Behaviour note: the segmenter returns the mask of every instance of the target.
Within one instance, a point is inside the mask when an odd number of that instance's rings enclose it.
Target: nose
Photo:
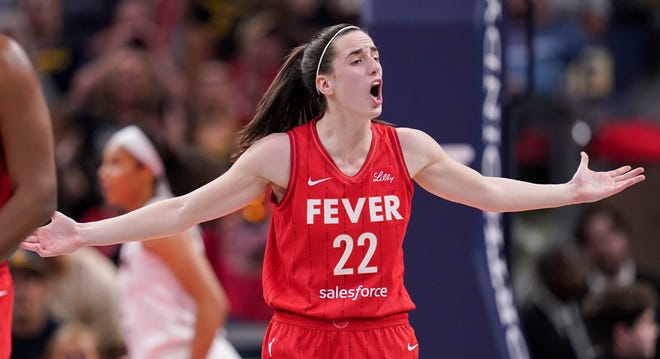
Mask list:
[[[106,173],[106,165],[102,164],[98,167],[97,172],[97,178],[100,180],[102,180],[104,177]]]
[[[379,61],[372,57],[370,57],[370,74],[374,74],[379,75],[382,73],[382,67]]]

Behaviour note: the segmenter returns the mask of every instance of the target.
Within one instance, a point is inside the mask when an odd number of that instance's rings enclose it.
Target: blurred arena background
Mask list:
[[[539,273],[541,258],[550,258],[550,277],[563,279],[564,257],[550,256],[556,249],[575,246],[590,293],[598,290],[588,278],[599,269],[595,252],[609,254],[620,266],[610,272],[615,279],[623,269],[644,274],[653,282],[660,274],[660,165],[660,3],[656,0],[201,0],[0,0],[0,31],[18,40],[27,50],[41,77],[55,129],[60,211],[84,222],[117,214],[102,202],[95,174],[107,135],[132,122],[160,131],[170,143],[182,149],[199,163],[200,175],[215,177],[228,167],[236,131],[249,119],[260,97],[270,83],[287,51],[326,25],[343,22],[365,26],[379,48],[384,69],[384,120],[400,125],[428,131],[456,157],[484,174],[505,176],[543,183],[568,182],[584,149],[590,156],[592,169],[614,168],[622,164],[643,165],[647,172],[647,181],[600,204],[620,215],[621,220],[603,230],[620,235],[593,251],[579,234],[588,205],[515,214],[488,214],[432,198],[418,188],[406,244],[406,284],[418,308],[410,316],[420,342],[421,358],[534,358],[538,347],[527,323],[529,308],[552,297]],[[261,297],[260,269],[269,217],[267,201],[263,199],[226,218],[203,225],[207,254],[231,301],[232,311],[227,327],[228,337],[246,359],[259,357],[262,336],[270,314]],[[554,325],[555,334],[573,353],[563,357],[585,358],[589,345],[566,329],[572,325]],[[60,325],[71,316],[59,309],[66,299],[56,290],[44,291],[45,317]],[[70,259],[55,259],[44,280],[56,284]],[[118,247],[102,247],[95,252],[116,266]],[[76,295],[94,300],[81,284]],[[578,303],[587,293],[558,302]]]

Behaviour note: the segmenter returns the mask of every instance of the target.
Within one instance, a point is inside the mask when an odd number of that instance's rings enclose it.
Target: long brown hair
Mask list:
[[[237,144],[237,150],[232,156],[232,160],[236,160],[243,153],[255,142],[272,133],[285,132],[299,125],[307,123],[324,112],[326,103],[325,98],[316,92],[316,71],[323,49],[336,33],[351,24],[338,24],[324,29],[318,33],[306,44],[296,47],[290,52],[275,78],[257,105],[254,117],[239,133]],[[331,67],[331,62],[334,57],[334,50],[331,44],[323,57],[319,73],[327,73]],[[344,31],[339,36],[358,30],[358,28],[352,28]]]

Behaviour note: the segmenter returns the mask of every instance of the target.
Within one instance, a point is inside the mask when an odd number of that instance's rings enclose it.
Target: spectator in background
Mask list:
[[[19,249],[9,258],[9,265],[14,282],[14,302],[12,324],[12,346],[11,359],[40,359],[45,351],[48,342],[60,325],[49,309],[49,300],[53,297],[50,289],[51,273],[56,260],[52,258],[42,258],[29,251]]]
[[[527,34],[525,25],[527,20],[527,3],[523,0],[508,0],[507,12],[510,19],[507,23],[507,36],[506,51],[508,62],[507,74],[508,94],[515,95],[533,93],[556,98],[564,93],[564,79],[566,70],[569,63],[577,58],[582,48],[587,45],[589,40],[579,21],[573,17],[560,16],[557,11],[556,4],[551,0],[538,0],[533,2],[534,37],[530,40],[533,48],[529,53],[527,46]],[[532,79],[528,78],[528,68],[533,60],[534,71]],[[528,53],[534,58],[529,59]],[[528,88],[531,83],[532,87]]]
[[[521,312],[521,321],[530,351],[534,359],[592,359],[593,351],[586,327],[583,321],[580,304],[588,290],[586,280],[586,270],[581,254],[577,248],[568,244],[564,244],[551,248],[541,255],[537,265],[538,276],[540,280],[531,293],[530,303]]]
[[[95,332],[90,328],[81,323],[71,322],[61,326],[49,342],[44,359],[102,359],[99,348],[99,340]],[[114,357],[111,359],[117,359],[120,357]]]
[[[272,12],[262,12],[242,21],[237,29],[237,53],[235,58],[231,63],[231,77],[236,90],[237,114],[243,124],[247,123],[253,114],[260,99],[276,75],[286,51],[286,44],[278,29],[276,14]]]
[[[133,358],[224,358],[229,359],[238,358],[238,354],[225,338],[222,330],[228,309],[226,296],[204,255],[201,236],[196,226],[180,234],[153,239],[149,241],[124,244],[120,256],[119,281],[122,322],[129,356]],[[128,126],[114,133],[104,148],[103,161],[98,173],[104,196],[108,203],[128,212],[173,196],[172,191],[179,194],[185,193],[199,185],[198,180],[206,182],[209,178],[195,178],[192,170],[185,168],[190,164],[154,136],[150,138],[136,126]]]
[[[654,318],[658,301],[657,296],[653,289],[644,284],[639,283],[628,285],[615,285],[607,287],[587,298],[584,307],[585,317],[593,339],[599,350],[598,359],[653,359],[656,352],[656,343],[658,336],[658,324]]]
[[[591,291],[595,292],[609,284],[627,285],[637,281],[647,282],[658,293],[660,289],[660,280],[654,276],[645,272],[639,268],[630,250],[631,235],[630,230],[620,214],[609,208],[594,205],[585,207],[577,223],[576,238],[586,257],[589,265],[588,274],[588,283]]]
[[[62,322],[75,322],[83,325],[93,332],[99,353],[103,359],[114,359],[125,353],[125,346],[120,324],[119,295],[119,290],[117,282],[117,270],[113,262],[94,248],[88,248],[69,255],[55,257],[57,266],[52,275],[52,293],[49,303],[53,315]]]
[[[64,34],[64,19],[63,0],[22,0],[22,9],[28,21],[30,32],[33,38],[35,48],[34,49],[33,60],[39,73],[49,78],[58,92],[57,97],[64,96],[69,89],[72,77],[82,62],[82,49],[74,47],[73,43]]]
[[[140,124],[146,127],[167,133],[169,128],[164,121],[170,100],[175,96],[163,82],[159,74],[166,71],[158,67],[152,62],[153,57],[143,48],[137,45],[123,48],[109,53],[88,64],[79,71],[74,81],[74,87],[69,93],[67,114],[68,125],[62,133],[58,145],[58,163],[62,179],[62,193],[65,198],[62,202],[61,209],[77,217],[84,216],[85,212],[95,208],[102,202],[97,190],[96,170],[100,161],[103,144],[114,131],[129,124]]]
[[[578,222],[576,236],[578,243],[582,248],[589,266],[588,281],[590,292],[595,293],[610,285],[629,285],[640,282],[645,283],[654,291],[656,296],[660,294],[660,279],[646,272],[639,268],[630,250],[631,235],[630,230],[620,214],[613,210],[608,208],[593,205],[585,208]],[[656,358],[660,358],[660,350],[656,350]],[[660,339],[657,344],[660,349]],[[656,316],[660,315],[656,309]]]
[[[210,60],[201,65],[199,74],[191,87],[193,92],[189,104],[192,123],[191,127],[192,143],[200,152],[217,163],[221,168],[225,169],[229,167],[231,154],[235,149],[235,140],[237,131],[241,128],[241,123],[236,112],[236,102],[235,85],[230,76],[230,65],[224,61]]]

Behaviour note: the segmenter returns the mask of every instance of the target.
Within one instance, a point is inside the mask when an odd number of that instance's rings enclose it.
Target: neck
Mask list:
[[[316,130],[321,143],[336,165],[342,172],[349,176],[356,174],[360,169],[364,163],[371,147],[372,136],[371,129],[371,121],[358,120],[342,117],[337,117],[326,114],[316,123]]]

